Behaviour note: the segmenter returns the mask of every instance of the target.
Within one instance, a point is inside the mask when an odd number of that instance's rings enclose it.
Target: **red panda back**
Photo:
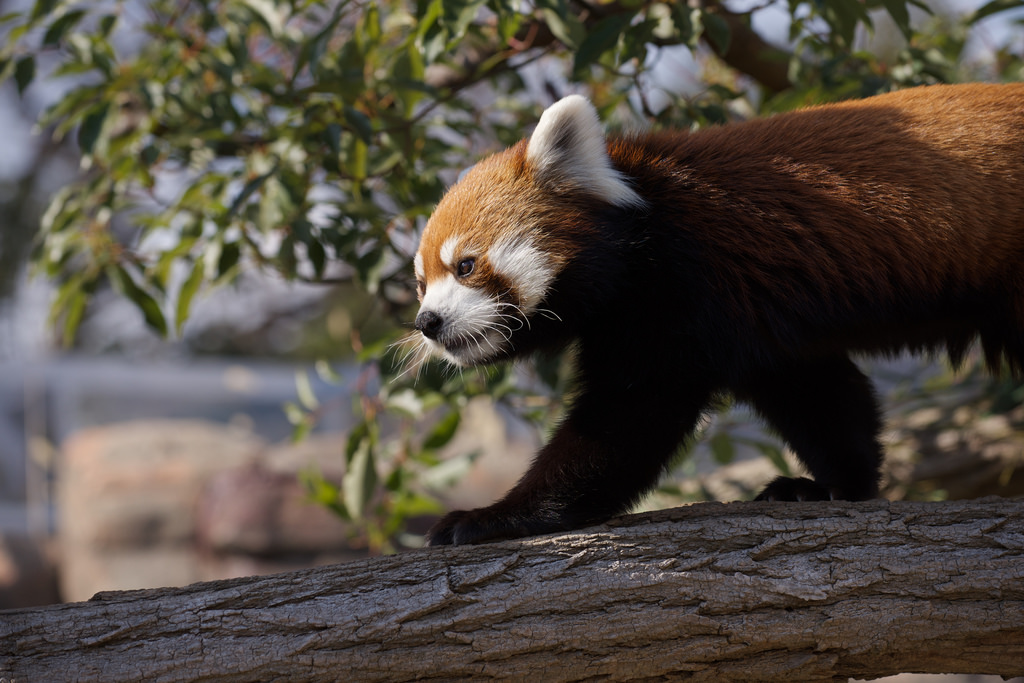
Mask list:
[[[822,106],[760,120],[684,134],[664,133],[612,140],[608,153],[640,187],[653,188],[655,205],[675,205],[670,222],[702,246],[707,276],[720,281],[716,291],[737,318],[749,321],[750,329],[764,329],[787,311],[820,315],[825,326],[846,322],[832,331],[833,342],[871,351],[926,347],[943,342],[957,364],[980,327],[988,364],[998,369],[1003,354],[1019,370],[1024,358],[1024,84],[918,88],[861,101]],[[958,298],[984,300],[987,321],[970,320],[936,329],[929,309]],[[921,301],[919,330],[913,330],[918,312],[904,305],[910,300]]]

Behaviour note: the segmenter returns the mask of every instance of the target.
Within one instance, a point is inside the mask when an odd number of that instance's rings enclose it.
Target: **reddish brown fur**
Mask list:
[[[667,196],[653,197],[654,202],[674,203],[681,184],[686,187],[685,214],[679,222],[701,226],[688,236],[707,244],[707,272],[721,279],[716,295],[760,330],[769,304],[822,306],[821,314],[870,303],[899,311],[901,292],[931,292],[937,297],[949,296],[950,282],[964,290],[1015,292],[1017,299],[1002,302],[990,323],[1024,322],[1024,137],[1024,84],[973,86],[918,88],[861,101],[829,105],[692,134],[667,133],[613,140],[608,149],[617,166],[644,188],[662,185]],[[908,336],[911,347],[930,341],[933,320]],[[974,333],[965,329],[963,341],[949,349],[958,363]],[[907,331],[894,333],[892,346],[908,345]],[[998,344],[988,349],[990,362],[998,368]],[[740,225],[729,222],[737,213],[747,218]],[[666,173],[675,178],[670,186],[658,178]]]
[[[544,249],[558,269],[575,256],[579,242],[594,231],[586,223],[587,216],[581,211],[574,210],[575,200],[554,195],[538,182],[526,161],[526,139],[508,149],[481,161],[457,185],[458,193],[449,193],[438,206],[422,236],[419,250],[424,256],[424,273],[428,282],[443,276],[449,269],[438,259],[432,258],[448,238],[456,235],[464,250],[482,255],[498,241],[520,235],[541,237],[544,241]],[[556,231],[555,225],[564,228]]]

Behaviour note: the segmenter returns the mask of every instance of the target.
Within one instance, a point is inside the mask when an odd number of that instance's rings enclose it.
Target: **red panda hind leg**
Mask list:
[[[778,477],[758,496],[757,500],[867,500],[877,495],[880,466],[883,458],[883,450],[878,440],[881,424],[879,404],[870,381],[848,357],[839,357],[796,362],[784,368],[758,374],[735,392],[737,397],[748,402],[789,445],[814,479]]]

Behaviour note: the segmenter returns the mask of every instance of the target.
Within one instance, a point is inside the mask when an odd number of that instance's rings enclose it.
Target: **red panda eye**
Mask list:
[[[417,289],[417,293],[420,299],[425,295],[426,289],[426,282],[423,280],[416,280]]]
[[[458,263],[456,271],[459,277],[465,277],[469,275],[473,272],[475,265],[475,259],[471,258],[467,258]]]

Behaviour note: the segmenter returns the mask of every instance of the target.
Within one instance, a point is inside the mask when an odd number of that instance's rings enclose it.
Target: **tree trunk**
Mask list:
[[[104,593],[87,602],[0,613],[0,679],[8,681],[387,681],[438,679],[553,681],[604,680],[839,680],[876,677],[902,672],[955,672],[1024,675],[1024,502],[993,498],[953,503],[709,503],[623,518],[581,532],[475,546],[431,549],[267,577],[210,582],[182,588]]]

